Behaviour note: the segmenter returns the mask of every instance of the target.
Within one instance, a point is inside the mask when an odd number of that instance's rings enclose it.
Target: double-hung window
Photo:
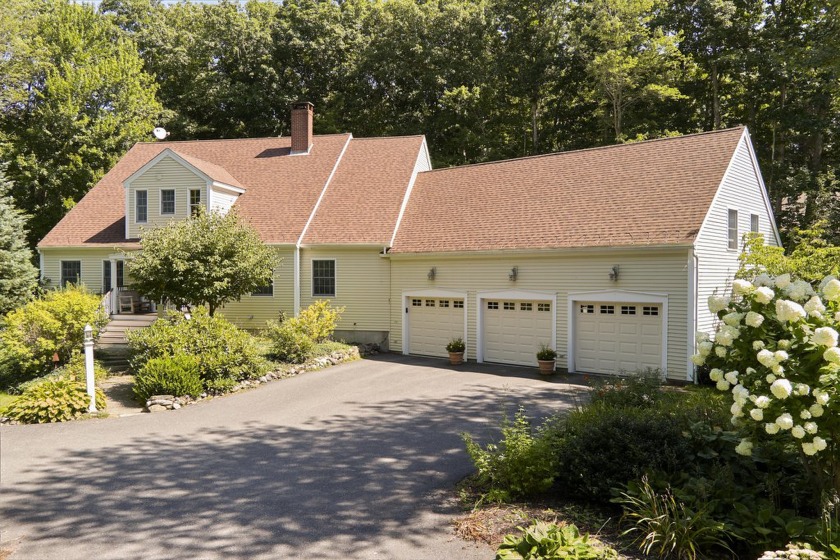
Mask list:
[[[261,286],[259,287],[250,294],[253,296],[273,296],[273,282],[270,281],[267,285]]]
[[[80,283],[81,269],[81,261],[65,261],[61,260],[61,274],[60,283],[61,287],[65,287],[69,284],[77,285]]]
[[[334,297],[336,293],[336,275],[335,260],[312,260],[312,295],[316,297]]]
[[[137,190],[135,193],[135,221],[138,223],[146,223],[148,219],[148,194],[146,190]]]
[[[734,209],[728,209],[728,249],[733,250],[738,250],[738,211]]]
[[[160,191],[161,201],[161,206],[160,211],[161,215],[175,215],[175,189],[164,189]]]
[[[189,201],[190,215],[194,216],[198,213],[201,206],[201,189],[191,189],[189,192]]]

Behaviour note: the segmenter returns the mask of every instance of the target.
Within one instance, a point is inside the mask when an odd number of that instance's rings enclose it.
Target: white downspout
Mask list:
[[[690,358],[693,355],[696,344],[696,334],[698,326],[698,314],[699,302],[698,298],[699,286],[698,278],[699,268],[699,258],[693,246],[692,246],[689,253],[689,260],[688,264],[689,272],[688,276],[689,282],[688,331],[688,350],[689,358],[687,370],[687,381],[693,381],[696,385],[698,381],[696,373],[696,368]]]
[[[293,267],[294,277],[293,285],[294,293],[293,295],[294,299],[293,307],[295,316],[299,315],[301,301],[300,288],[300,242],[295,246]]]

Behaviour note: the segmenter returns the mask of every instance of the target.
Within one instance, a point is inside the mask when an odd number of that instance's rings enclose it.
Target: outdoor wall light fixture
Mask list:
[[[610,270],[609,275],[609,279],[612,281],[618,281],[619,275],[619,265],[614,265]]]
[[[512,281],[516,281],[518,276],[518,267],[513,267],[510,272],[508,276],[509,280]]]
[[[430,280],[434,280],[436,276],[436,267],[432,267],[429,271],[427,275],[427,278]]]

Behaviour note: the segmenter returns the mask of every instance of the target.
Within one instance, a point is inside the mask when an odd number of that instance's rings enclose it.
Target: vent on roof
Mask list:
[[[292,105],[291,118],[291,154],[304,154],[308,153],[312,145],[314,104],[307,102],[299,102]]]

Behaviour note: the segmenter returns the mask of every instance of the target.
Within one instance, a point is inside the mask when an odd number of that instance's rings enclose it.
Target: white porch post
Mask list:
[[[110,289],[111,305],[111,309],[113,314],[119,314],[117,287],[117,268],[116,264],[117,260],[112,258],[110,259],[111,275],[111,285]]]

